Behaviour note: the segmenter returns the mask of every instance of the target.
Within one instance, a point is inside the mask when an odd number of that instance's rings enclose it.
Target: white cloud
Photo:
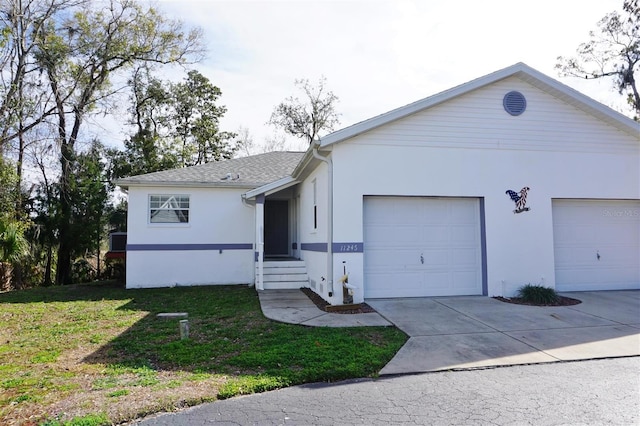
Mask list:
[[[205,31],[209,57],[195,67],[222,90],[221,102],[229,109],[222,123],[223,130],[235,131],[239,126],[247,126],[257,143],[263,140],[274,131],[266,124],[275,105],[295,92],[294,80],[301,77],[316,80],[323,75],[327,77],[329,88],[341,99],[338,108],[345,126],[428,96],[518,62],[523,62],[558,80],[554,67],[558,55],[570,56],[604,15],[621,7],[620,0],[543,0],[525,2],[509,0],[411,1],[224,1],[164,0],[157,5],[170,16],[183,20],[186,24],[201,26]],[[618,106],[624,103],[608,82],[583,82],[576,79],[559,80],[606,104]]]

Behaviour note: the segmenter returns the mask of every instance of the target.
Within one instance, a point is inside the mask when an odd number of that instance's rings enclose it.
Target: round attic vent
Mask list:
[[[503,101],[503,105],[506,112],[513,116],[517,116],[521,114],[525,111],[526,107],[526,100],[523,94],[517,91],[511,91],[504,96]]]

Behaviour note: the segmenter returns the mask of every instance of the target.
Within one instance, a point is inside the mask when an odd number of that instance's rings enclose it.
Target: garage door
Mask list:
[[[634,289],[640,289],[640,201],[590,200],[553,200],[553,219],[556,289],[562,291]]]
[[[482,267],[480,209],[479,199],[473,198],[372,197],[371,197],[364,197],[364,298],[411,297],[455,295],[482,295]]]

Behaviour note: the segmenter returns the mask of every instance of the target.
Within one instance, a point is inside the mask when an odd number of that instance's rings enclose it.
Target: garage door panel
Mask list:
[[[387,273],[365,274],[365,282],[371,283],[370,295],[367,297],[376,298],[401,297],[407,297],[413,289],[412,282],[421,282],[421,273],[417,272],[413,273],[406,273],[401,279],[395,274]]]
[[[635,262],[640,263],[634,252],[634,247],[608,247],[604,246],[599,249],[586,248],[582,247],[569,247],[555,250],[556,261],[556,268],[561,268],[590,267],[594,269],[617,267],[628,267]],[[598,260],[598,254],[600,254],[600,260]]]
[[[640,275],[636,272],[635,268],[603,268],[599,269],[557,270],[556,277],[557,282],[562,282],[562,286],[561,291],[584,291],[614,289],[618,290],[635,289],[639,287],[634,283],[640,280]],[[606,282],[610,288],[602,288],[602,282]],[[635,280],[628,280],[635,275]]]
[[[433,202],[425,201],[419,207],[421,213],[420,222],[430,224],[445,224],[449,222],[449,210],[448,206],[442,203]]]
[[[419,290],[418,296],[437,296],[446,295],[451,289],[451,279],[449,271],[435,271],[431,272],[425,272],[423,275],[423,279],[424,285]]]
[[[375,247],[378,245],[388,246],[388,241],[393,241],[396,246],[403,246],[409,244],[414,245],[420,241],[420,234],[421,230],[419,226],[405,226],[378,225],[376,226],[369,226],[364,230],[367,234],[373,236],[367,242],[368,246]]]
[[[458,267],[471,266],[475,267],[479,262],[478,254],[479,254],[477,250],[472,248],[465,249],[452,249],[450,252],[453,258],[450,263],[457,265]]]
[[[426,198],[414,197],[364,197],[364,243],[365,298],[388,297],[411,297],[482,294],[481,254],[479,208],[479,199]]]
[[[477,223],[478,219],[478,210],[477,199],[456,199],[455,201],[451,201],[449,208],[448,216],[451,223],[464,223],[473,225]]]
[[[451,242],[455,244],[462,244],[471,246],[475,247],[478,243],[478,236],[476,232],[476,224],[473,225],[459,226],[451,226]]]
[[[556,289],[560,291],[640,289],[640,201],[624,200],[553,200],[554,251],[556,274]]]
[[[420,253],[412,249],[371,249],[367,250],[368,266],[373,270],[387,270],[390,272],[395,272],[399,270],[405,269],[407,264],[417,264],[420,257]]]
[[[474,269],[472,270],[458,270],[452,272],[452,280],[455,288],[460,292],[468,294],[473,294],[469,292],[472,292],[476,290],[471,284],[475,282],[480,278],[477,271]]]
[[[594,241],[595,237],[594,229],[590,226],[581,226],[571,222],[567,222],[565,225],[570,225],[572,226],[559,227],[555,235],[556,236],[560,246],[580,246]]]
[[[573,246],[571,247],[559,248],[555,250],[556,262],[556,267],[559,268],[563,267],[566,268],[571,266],[582,265],[584,266],[593,264],[593,259],[597,257],[597,253],[591,248],[586,248],[579,246]]]
[[[422,269],[426,268],[437,267],[447,267],[449,264],[449,254],[447,250],[439,249],[432,249],[430,250],[424,250],[421,254],[424,263],[420,262]]]
[[[418,209],[414,209],[406,208],[401,205],[395,205],[393,209],[393,214],[391,222],[395,224],[418,223],[420,222],[421,213]]]
[[[622,245],[625,240],[627,240],[634,235],[629,235],[629,231],[632,224],[622,221],[617,223],[606,223],[596,230],[595,234],[596,242],[618,242]],[[637,243],[637,238],[634,238],[635,242]],[[630,243],[634,243],[631,240]]]
[[[448,226],[422,226],[420,234],[417,236],[419,241],[422,246],[441,246],[445,242],[449,240],[450,236],[450,230]]]

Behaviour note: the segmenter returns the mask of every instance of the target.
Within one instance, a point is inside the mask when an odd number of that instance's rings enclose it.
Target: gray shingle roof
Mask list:
[[[162,171],[120,179],[116,183],[120,186],[126,188],[131,185],[175,185],[186,186],[190,185],[243,187],[255,188],[280,179],[290,175],[303,157],[304,152],[281,152],[277,151],[263,154],[208,163],[190,167]]]

